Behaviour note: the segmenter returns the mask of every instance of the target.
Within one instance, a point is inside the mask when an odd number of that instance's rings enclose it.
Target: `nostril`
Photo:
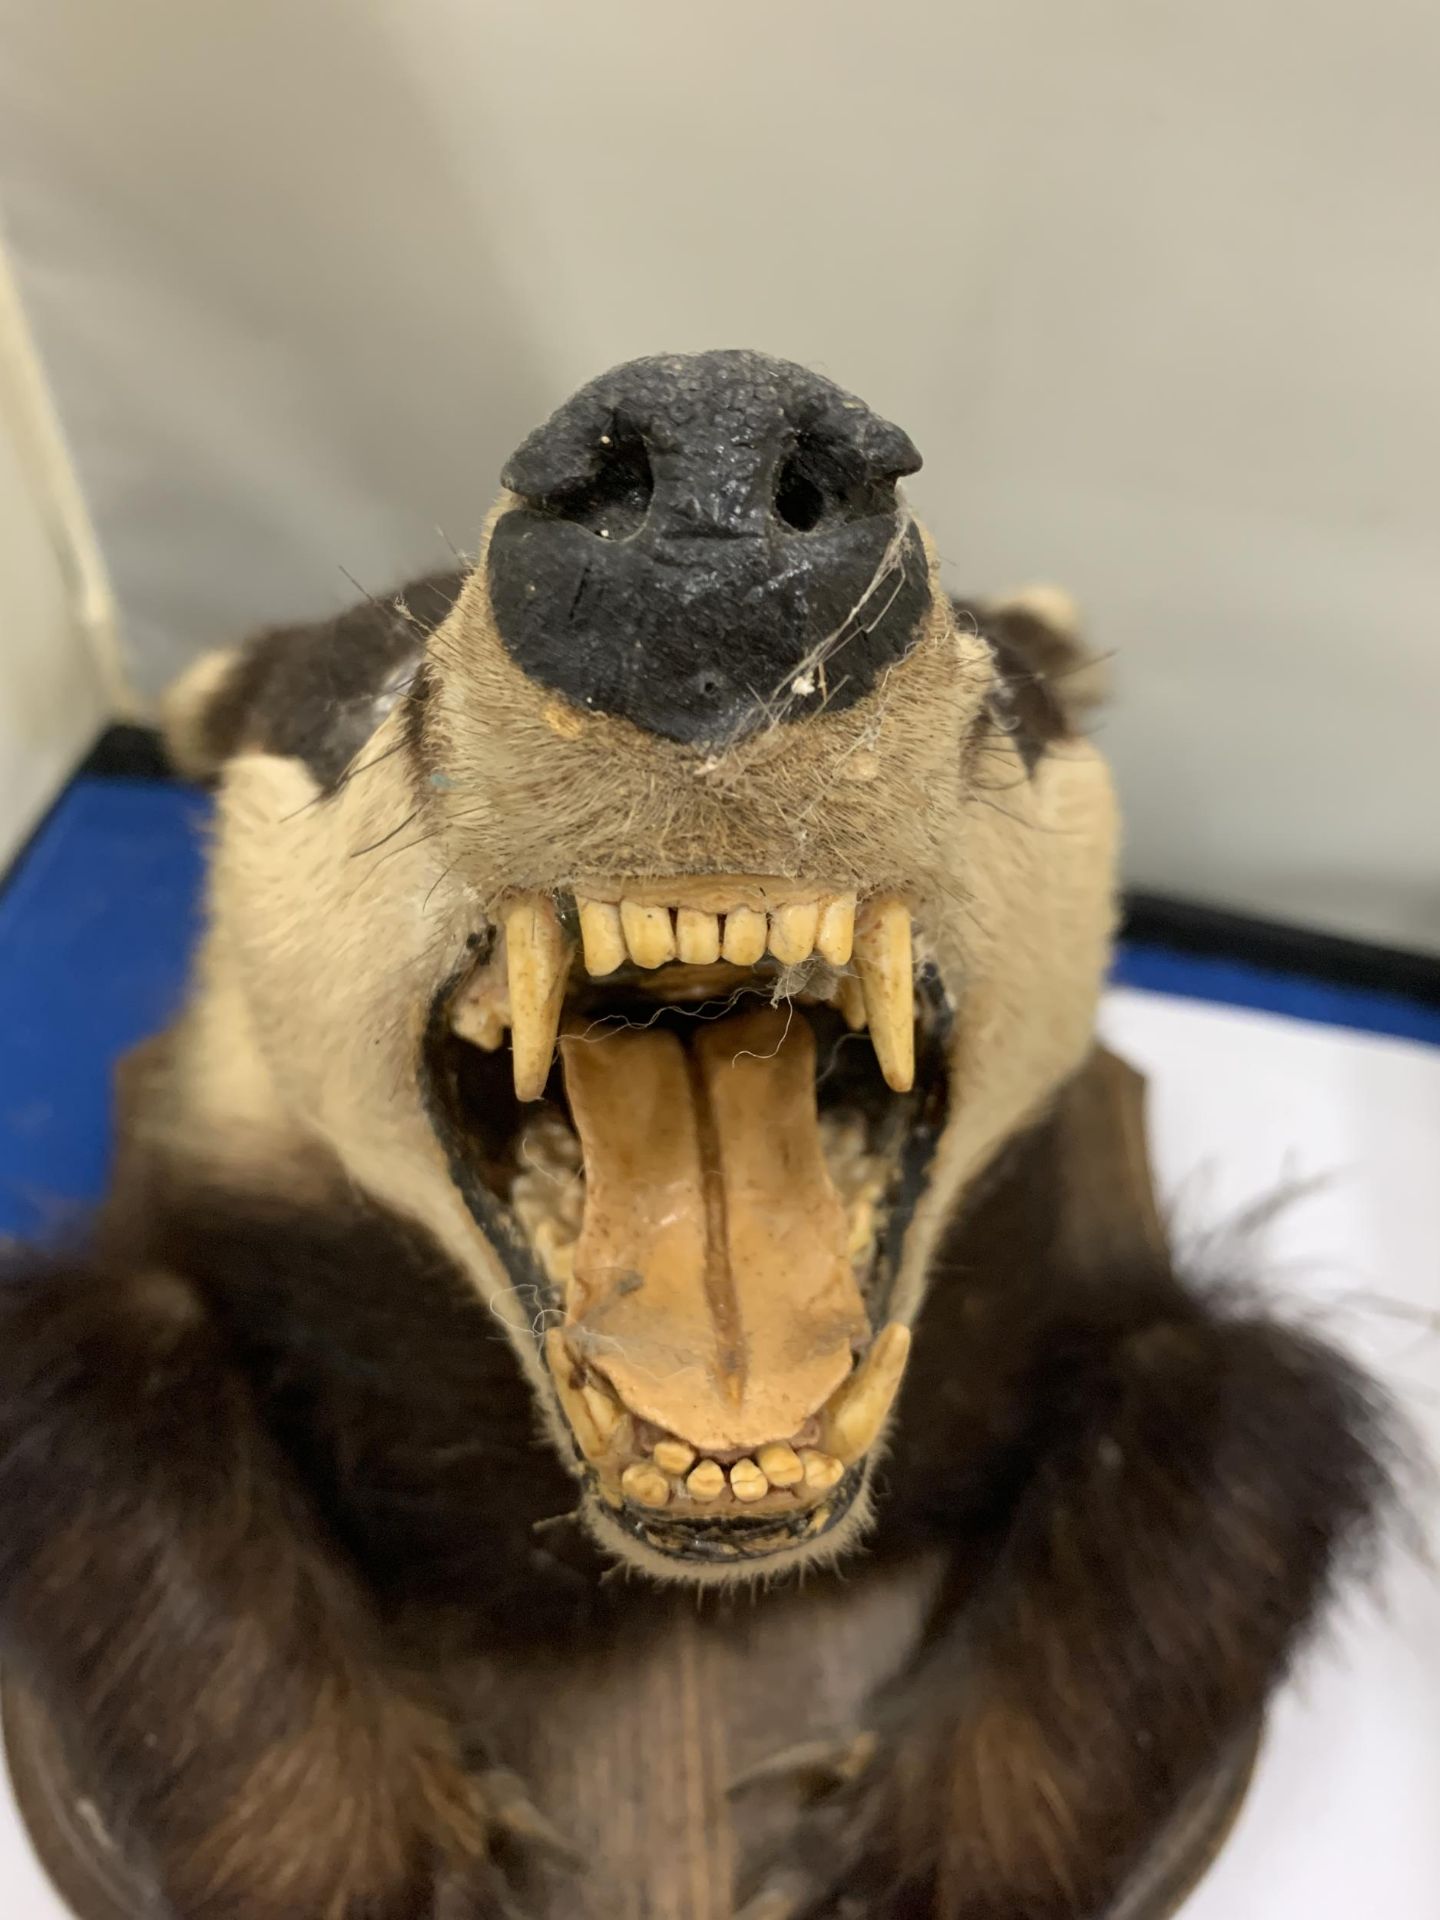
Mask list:
[[[778,473],[774,504],[776,513],[780,519],[795,530],[806,532],[813,530],[824,514],[826,502],[824,494],[819,485],[803,471],[796,456],[792,453],[783,463]]]
[[[723,675],[714,670],[703,670],[692,678],[691,685],[695,695],[703,699],[714,699],[726,690],[727,683]]]
[[[646,521],[654,491],[653,473],[646,443],[639,433],[616,424],[610,431],[599,436],[590,470],[576,483],[552,494],[544,504],[553,515],[584,526],[601,538],[618,540],[632,537]]]

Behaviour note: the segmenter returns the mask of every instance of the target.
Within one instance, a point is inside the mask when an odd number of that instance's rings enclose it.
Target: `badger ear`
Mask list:
[[[1107,659],[1092,652],[1081,636],[1079,611],[1070,596],[1058,587],[1038,585],[986,600],[954,599],[955,613],[988,644],[994,659],[999,683],[987,706],[991,724],[1012,737],[1030,773],[1051,745],[1084,734],[1089,716],[1108,695]]]
[[[1006,678],[1026,679],[1042,688],[1058,712],[1067,733],[1079,732],[1085,720],[1110,697],[1108,659],[1092,650],[1083,636],[1080,610],[1068,592],[1051,584],[1035,584],[983,602],[979,610],[982,628],[989,634]]]
[[[187,780],[208,781],[215,779],[234,744],[223,718],[229,707],[228,695],[243,656],[240,647],[207,651],[193,660],[161,694],[158,717],[165,747],[174,770]]]

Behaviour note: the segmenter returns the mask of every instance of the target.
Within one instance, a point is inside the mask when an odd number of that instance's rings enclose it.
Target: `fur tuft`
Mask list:
[[[482,1837],[469,1783],[443,1725],[389,1673],[369,1604],[346,1566],[325,1547],[303,1494],[271,1442],[195,1288],[169,1274],[7,1260],[0,1272],[0,1603],[6,1662],[56,1717],[65,1742],[87,1757],[87,1788],[108,1828],[142,1847],[167,1902],[188,1920],[412,1920],[446,1862],[477,1859]]]
[[[930,1479],[920,1507],[899,1487],[910,1527],[952,1551],[950,1597],[917,1664],[879,1705],[880,1757],[859,1782],[806,1817],[759,1885],[809,1876],[799,1914],[833,1914],[843,1893],[874,1920],[1073,1920],[1106,1914],[1182,1812],[1249,1752],[1269,1697],[1317,1627],[1340,1576],[1366,1566],[1392,1502],[1393,1415],[1377,1389],[1339,1352],[1258,1310],[1184,1288],[1158,1253],[1106,1273],[1041,1271],[1009,1301],[978,1289],[969,1266],[939,1272],[917,1351],[945,1347],[948,1315],[980,1334],[952,1389],[948,1430],[915,1436],[918,1409],[900,1426],[907,1485]],[[962,1446],[970,1432],[990,1437],[989,1471],[975,1478],[979,1451]],[[948,1445],[966,1465],[947,1476],[940,1456]]]

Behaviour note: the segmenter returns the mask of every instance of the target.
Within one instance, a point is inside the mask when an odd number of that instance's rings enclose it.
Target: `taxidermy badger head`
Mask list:
[[[1041,1109],[1087,1053],[1112,922],[1113,806],[1105,765],[1065,724],[1044,669],[1069,650],[1058,602],[959,607],[939,588],[936,554],[897,484],[921,464],[909,437],[822,377],[750,352],[631,362],[586,386],[513,454],[472,571],[384,609],[201,664],[172,699],[171,734],[192,764],[225,765],[202,982],[171,1067],[189,1086],[186,1150],[260,1186],[344,1179],[430,1227],[504,1324],[603,1543],[671,1578],[733,1577],[836,1551],[861,1528],[939,1231],[1000,1146]]]

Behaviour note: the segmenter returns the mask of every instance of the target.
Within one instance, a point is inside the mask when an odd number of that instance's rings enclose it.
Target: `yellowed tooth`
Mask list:
[[[613,1438],[626,1416],[611,1396],[595,1385],[588,1383],[579,1389],[595,1426],[607,1445]]]
[[[675,938],[669,908],[650,906],[625,898],[620,905],[620,916],[626,944],[632,960],[640,966],[651,970],[676,958]]]
[[[769,951],[784,965],[795,965],[808,958],[814,951],[820,916],[818,903],[800,903],[778,907],[769,918]]]
[[[626,1468],[621,1477],[621,1487],[627,1497],[643,1505],[659,1508],[668,1504],[671,1491],[669,1482],[663,1472],[649,1463],[637,1462]]]
[[[539,1220],[534,1232],[534,1244],[547,1273],[558,1284],[567,1285],[573,1280],[576,1234],[552,1216]]]
[[[692,965],[711,965],[720,958],[720,932],[718,915],[695,908],[681,906],[676,913],[676,933],[678,957],[682,962]]]
[[[546,1352],[550,1372],[559,1400],[582,1452],[592,1462],[600,1460],[606,1452],[615,1428],[604,1430],[596,1418],[590,1397],[594,1389],[577,1387],[574,1381],[574,1365],[560,1329],[553,1328],[546,1334]]]
[[[578,1139],[561,1118],[547,1110],[543,1110],[525,1130],[520,1142],[518,1157],[522,1168],[533,1168],[552,1176],[567,1175],[580,1167],[581,1157]]]
[[[516,1097],[525,1102],[542,1096],[553,1056],[570,960],[570,946],[551,898],[536,894],[514,902],[505,917],[508,986],[512,1041],[512,1065]]]
[[[456,1008],[451,1021],[452,1028],[456,1035],[470,1044],[488,1052],[495,1052],[503,1042],[507,1025],[503,1012],[491,1001],[463,1003]]]
[[[652,1450],[652,1456],[657,1466],[667,1474],[682,1476],[688,1472],[696,1458],[695,1449],[679,1439],[667,1439],[656,1443]]]
[[[714,1459],[704,1459],[688,1475],[686,1486],[691,1497],[697,1501],[707,1503],[717,1498],[725,1489],[726,1481],[723,1468]]]
[[[830,1455],[814,1449],[802,1450],[801,1457],[805,1486],[816,1493],[826,1491],[838,1483],[844,1472],[843,1463]]]
[[[820,915],[815,945],[822,957],[833,966],[844,966],[851,960],[855,928],[855,894],[849,893],[833,897],[824,903]]]
[[[838,994],[839,1006],[848,1028],[853,1031],[863,1030],[866,1024],[866,1017],[863,987],[858,977],[850,973],[840,980]]]
[[[910,1350],[910,1331],[903,1323],[891,1322],[879,1333],[861,1364],[825,1408],[822,1418],[823,1446],[845,1466],[857,1461],[877,1439],[894,1401]]]
[[[748,1504],[763,1498],[770,1488],[766,1476],[754,1461],[746,1457],[738,1460],[731,1466],[729,1475],[731,1490],[737,1500]]]
[[[876,1199],[869,1191],[861,1193],[850,1206],[847,1217],[847,1254],[853,1259],[870,1248],[875,1238],[876,1226]]]
[[[857,918],[854,945],[854,964],[863,989],[865,1011],[877,1060],[888,1086],[899,1092],[909,1091],[914,1081],[914,1040],[915,1018],[911,916],[903,901],[893,896],[879,896],[865,903]]]
[[[604,976],[616,970],[626,960],[627,952],[619,907],[612,903],[578,898],[577,907],[586,971],[592,976]]]
[[[799,1457],[791,1446],[781,1443],[772,1443],[761,1448],[757,1455],[757,1465],[771,1485],[784,1488],[798,1484],[804,1478],[804,1467]]]
[[[757,910],[741,906],[726,912],[722,950],[725,960],[737,965],[752,966],[761,959],[765,951],[767,932],[766,916]]]

